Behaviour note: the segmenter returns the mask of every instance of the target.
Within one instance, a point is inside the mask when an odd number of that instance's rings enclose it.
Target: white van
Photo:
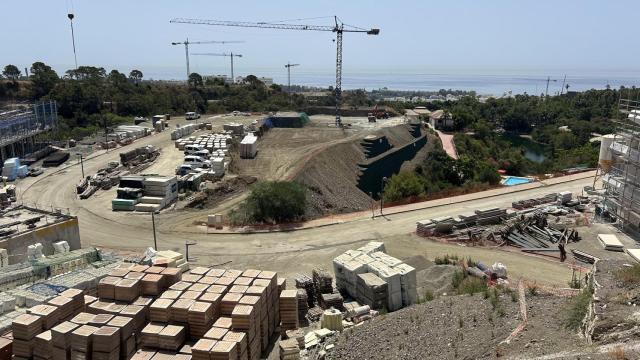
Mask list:
[[[202,150],[205,150],[204,146],[192,144],[190,145],[186,145],[184,149],[184,153],[188,155],[193,155]]]
[[[190,165],[194,168],[200,167],[201,168],[210,168],[211,162],[208,160],[203,159],[202,157],[193,155],[186,155],[184,159],[184,164]]]
[[[201,115],[195,112],[187,112],[185,115],[186,120],[192,120],[199,119]]]

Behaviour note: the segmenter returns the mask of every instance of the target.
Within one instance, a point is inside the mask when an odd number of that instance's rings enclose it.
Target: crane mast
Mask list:
[[[330,26],[289,24],[281,23],[257,22],[245,22],[231,21],[178,18],[172,19],[170,23],[176,23],[197,24],[219,26],[244,27],[289,30],[300,30],[317,31],[336,32],[336,84],[334,92],[336,105],[335,108],[335,120],[336,126],[342,127],[340,110],[342,101],[342,67],[343,59],[342,55],[343,35],[346,32],[359,33],[364,33],[368,35],[378,35],[381,30],[376,28],[366,29],[351,27],[345,29],[345,24],[338,20],[337,16],[334,16],[335,24]]]
[[[190,42],[187,37],[186,41],[178,42],[172,42],[171,45],[179,45],[183,44],[185,47],[186,65],[187,75],[187,79],[189,78],[190,72],[189,45],[192,44],[221,44],[238,43],[242,43],[245,41],[196,41]]]

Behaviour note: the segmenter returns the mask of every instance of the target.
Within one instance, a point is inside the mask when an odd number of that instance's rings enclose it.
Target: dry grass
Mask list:
[[[611,359],[618,360],[626,360],[628,359],[626,356],[624,348],[620,346],[618,346],[609,353],[609,357],[610,355]]]
[[[626,285],[635,285],[640,283],[640,264],[636,264],[630,267],[625,267],[621,269],[617,272],[616,277]]]

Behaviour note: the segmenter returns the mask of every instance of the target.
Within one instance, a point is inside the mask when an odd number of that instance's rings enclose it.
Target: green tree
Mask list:
[[[415,172],[407,171],[401,171],[401,172],[392,176],[384,187],[384,199],[387,201],[395,201],[422,194],[424,189],[424,182]]]
[[[17,66],[11,64],[7,64],[9,65],[6,65],[2,73],[7,79],[16,80],[20,77],[21,73],[21,72]]]
[[[279,181],[264,181],[256,184],[251,190],[250,194],[242,207],[250,220],[254,222],[272,222],[276,223],[299,220],[304,216],[306,208],[307,199],[306,188],[302,185],[295,182]]]
[[[188,81],[188,85],[192,88],[197,88],[203,86],[203,79],[201,75],[197,73],[191,73],[189,76]]]
[[[49,94],[54,87],[58,82],[60,80],[56,72],[49,66],[41,62],[36,62],[32,64],[30,71],[31,73],[31,95],[33,99],[39,99],[44,96]]]
[[[129,73],[129,78],[134,81],[134,83],[138,84],[142,79],[143,78],[143,74],[140,70],[134,69]]]

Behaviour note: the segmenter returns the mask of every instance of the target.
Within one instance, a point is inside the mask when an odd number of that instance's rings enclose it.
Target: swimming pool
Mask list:
[[[522,177],[510,176],[506,176],[501,182],[501,184],[507,186],[511,186],[529,183],[534,181],[533,179]]]

